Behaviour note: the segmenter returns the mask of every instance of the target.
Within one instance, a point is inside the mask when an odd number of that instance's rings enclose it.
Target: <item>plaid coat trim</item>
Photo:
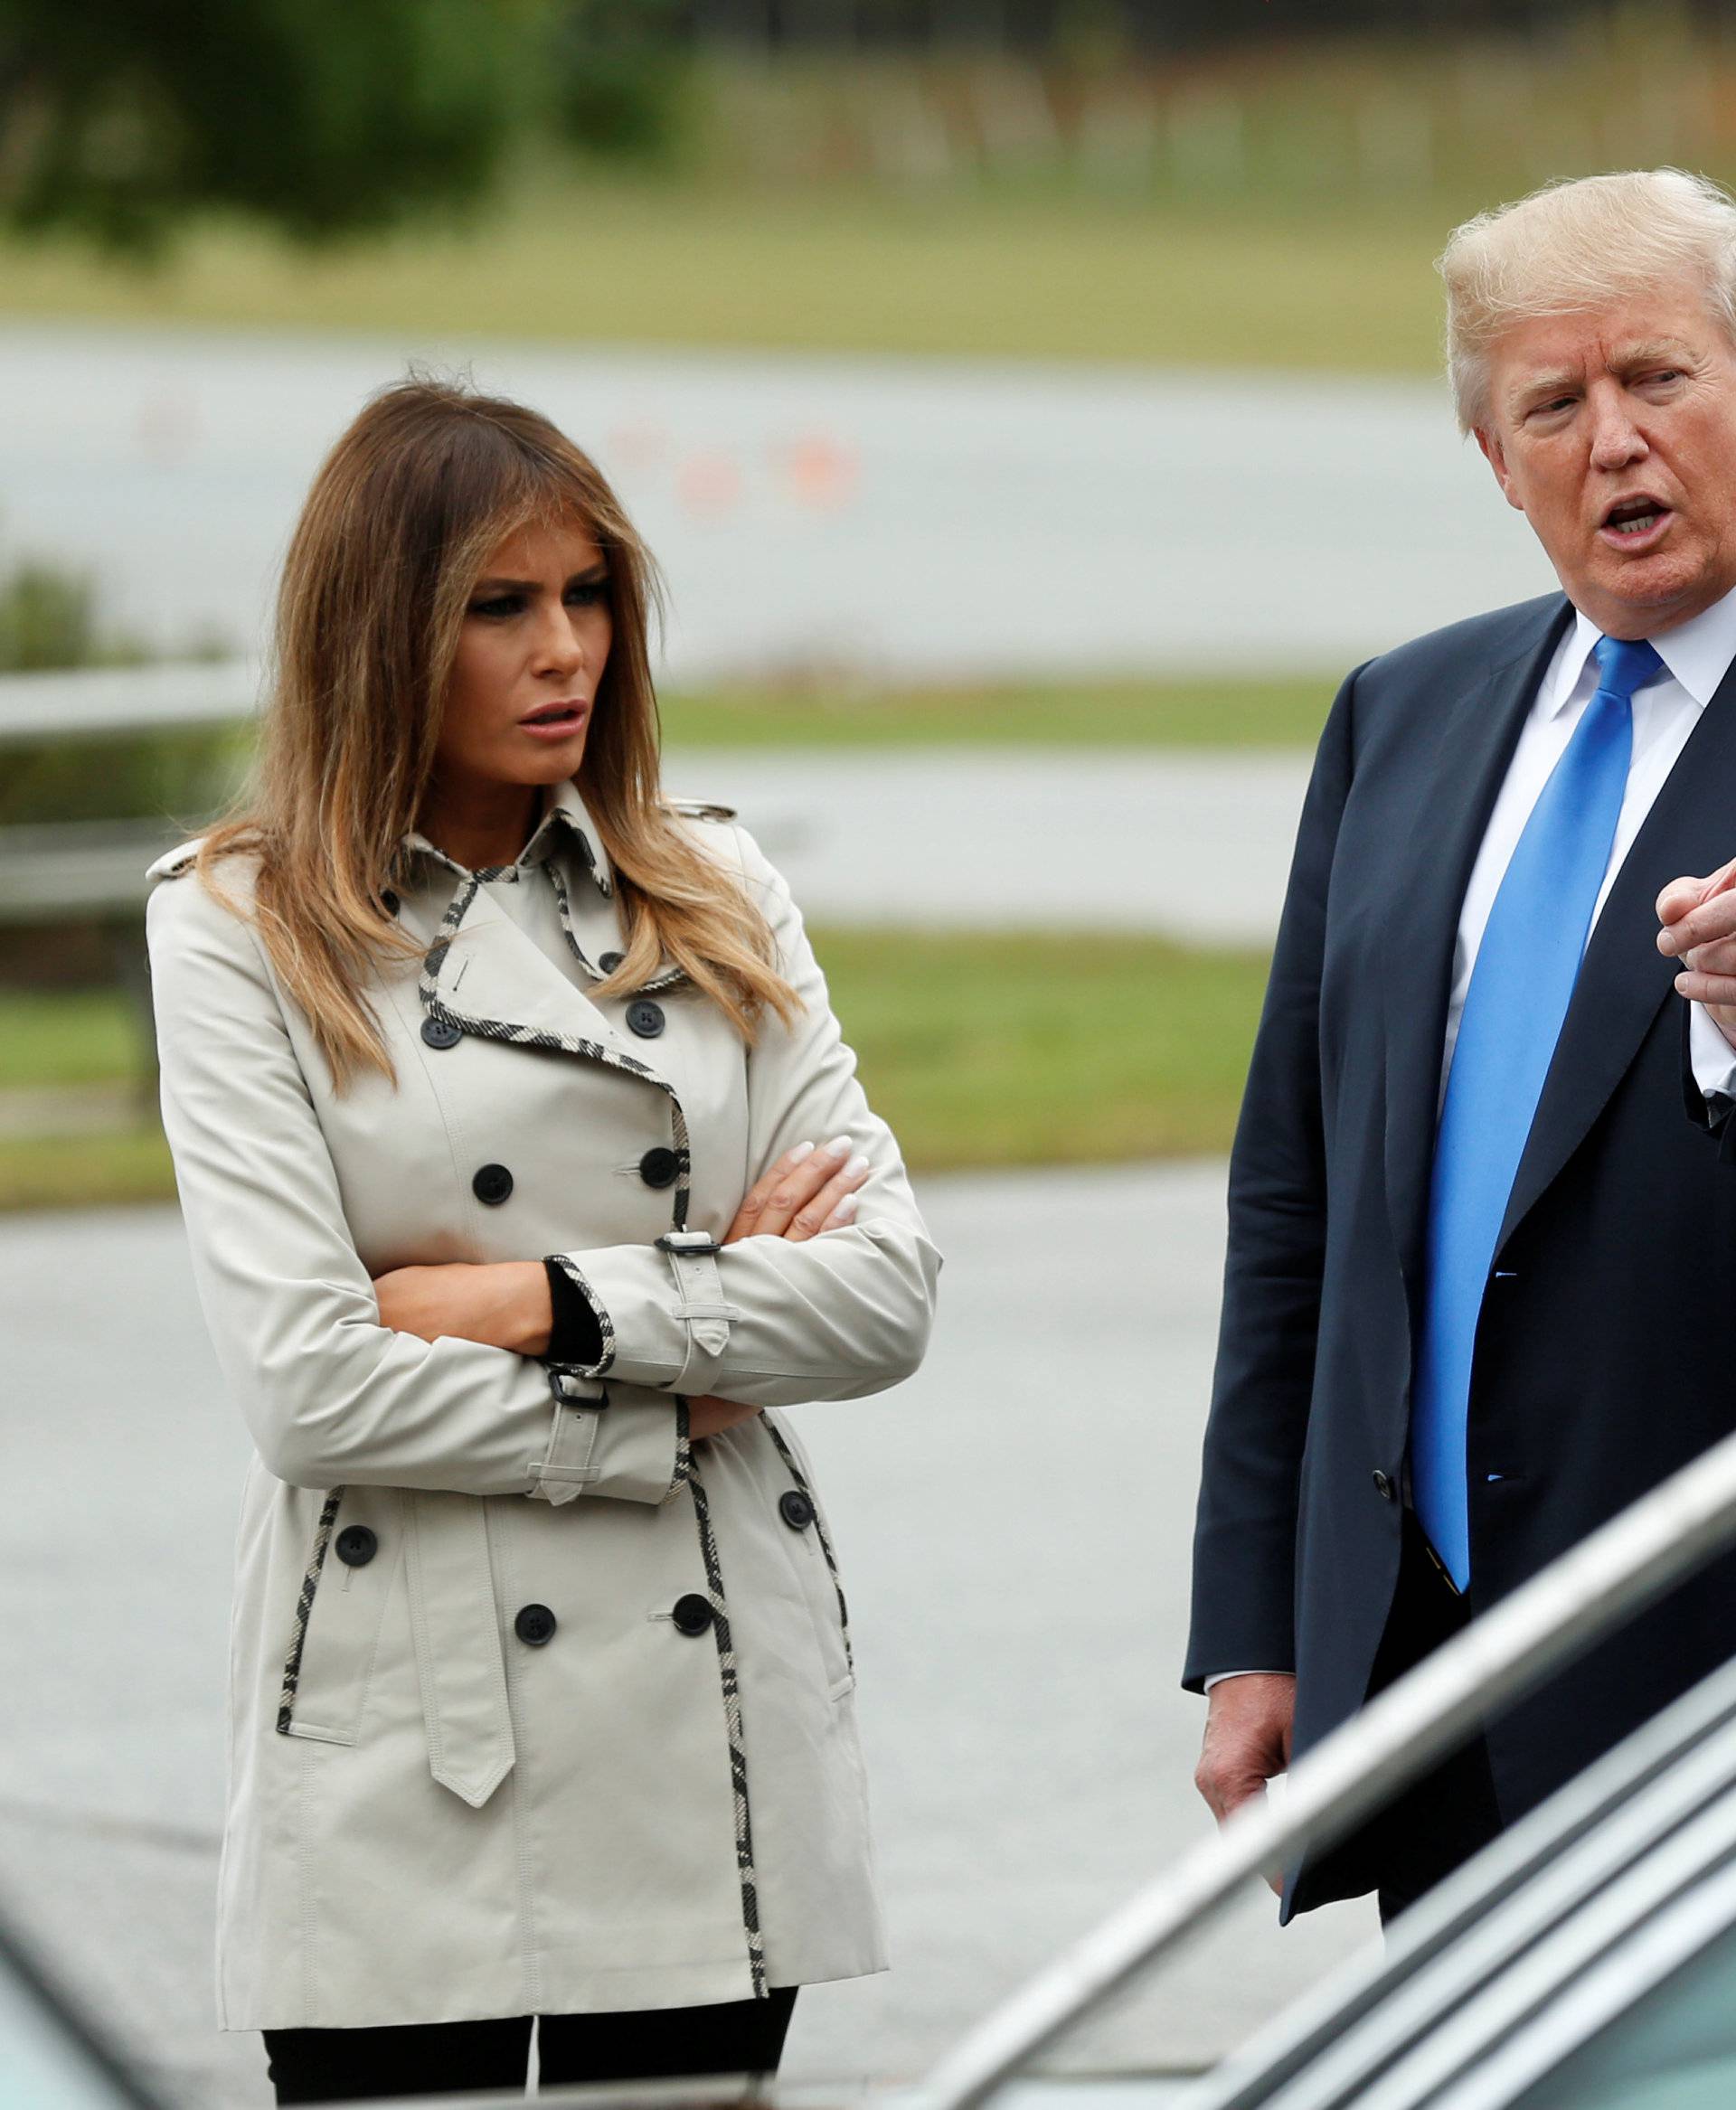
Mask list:
[[[833,1584],[837,1605],[842,1636],[847,1666],[854,1673],[854,1653],[850,1633],[848,1611],[837,1558],[813,1488],[787,1440],[769,1415],[763,1412],[760,1418],[794,1482],[813,1508],[816,1531]]]
[[[553,888],[561,926],[567,943],[574,956],[589,975],[599,980],[603,978],[602,970],[590,959],[579,942],[572,924],[569,890],[558,866],[552,861],[545,867]],[[688,979],[679,967],[669,967],[641,985],[637,994],[650,994],[667,990]]]
[[[618,1341],[611,1317],[596,1295],[584,1273],[568,1255],[557,1253],[549,1256],[580,1292],[597,1319],[601,1341],[601,1356],[595,1364],[571,1363],[544,1359],[548,1368],[556,1371],[571,1371],[588,1379],[596,1379],[607,1375],[617,1354]]]
[[[329,1491],[320,1511],[309,1559],[298,1596],[290,1645],[286,1658],[276,1729],[280,1735],[290,1731],[307,1630],[313,1603],[328,1550],[334,1524],[344,1490],[341,1487]]]
[[[420,994],[425,1013],[467,1033],[509,1044],[569,1053],[638,1078],[664,1092],[669,1100],[677,1177],[672,1198],[673,1229],[684,1229],[691,1199],[691,1139],[685,1115],[675,1088],[646,1063],[589,1038],[528,1027],[457,1011],[441,1001],[439,980],[453,938],[476,899],[481,881],[472,873],[457,890],[425,958],[420,980]]]
[[[724,1706],[733,1794],[736,1849],[742,1917],[754,1999],[767,1997],[767,1982],[752,1841],[745,1747],[737,1666],[724,1596],[722,1569],[705,1491],[696,1460],[691,1463],[689,1481],[712,1608]]]
[[[683,1486],[688,1484],[693,1471],[690,1430],[690,1403],[684,1396],[675,1395],[676,1432],[676,1456],[669,1490],[664,1499],[665,1502],[674,1498]]]

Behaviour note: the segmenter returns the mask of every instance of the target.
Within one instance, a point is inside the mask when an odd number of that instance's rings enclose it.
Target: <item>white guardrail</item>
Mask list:
[[[260,669],[255,661],[230,660],[0,675],[0,746],[54,737],[117,734],[214,725],[248,719],[255,711]]]
[[[6,768],[6,749],[47,739],[79,738],[216,727],[244,722],[256,712],[261,669],[253,660],[231,660],[0,675],[0,771]],[[147,864],[179,836],[170,821],[120,820],[0,827],[0,922],[40,924],[90,916],[128,918],[143,908]]]

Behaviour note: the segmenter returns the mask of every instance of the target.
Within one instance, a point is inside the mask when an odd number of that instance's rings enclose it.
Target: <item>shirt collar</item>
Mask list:
[[[1699,710],[1706,708],[1736,658],[1736,589],[1698,615],[1651,641],[1669,674]],[[1543,702],[1543,717],[1553,720],[1566,708],[1578,688],[1594,646],[1603,634],[1583,613],[1576,613],[1575,624]]]
[[[407,861],[420,856],[429,859],[462,878],[514,881],[550,859],[562,842],[570,847],[571,865],[585,874],[606,899],[613,894],[612,871],[599,834],[571,778],[542,787],[542,805],[539,820],[514,864],[469,871],[415,828],[400,837],[400,856]]]

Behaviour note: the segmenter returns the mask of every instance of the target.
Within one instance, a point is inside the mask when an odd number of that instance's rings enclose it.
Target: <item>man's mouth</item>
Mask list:
[[[1655,498],[1638,496],[1618,503],[1607,512],[1602,524],[1606,531],[1621,539],[1638,541],[1669,517],[1671,510]]]

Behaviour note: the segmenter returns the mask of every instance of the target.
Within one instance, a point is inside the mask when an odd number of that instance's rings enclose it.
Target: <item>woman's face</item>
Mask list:
[[[599,545],[580,527],[524,528],[496,545],[469,599],[454,662],[437,749],[436,773],[448,787],[479,779],[505,784],[545,784],[573,776],[582,758],[593,703],[613,637],[607,565]]]

